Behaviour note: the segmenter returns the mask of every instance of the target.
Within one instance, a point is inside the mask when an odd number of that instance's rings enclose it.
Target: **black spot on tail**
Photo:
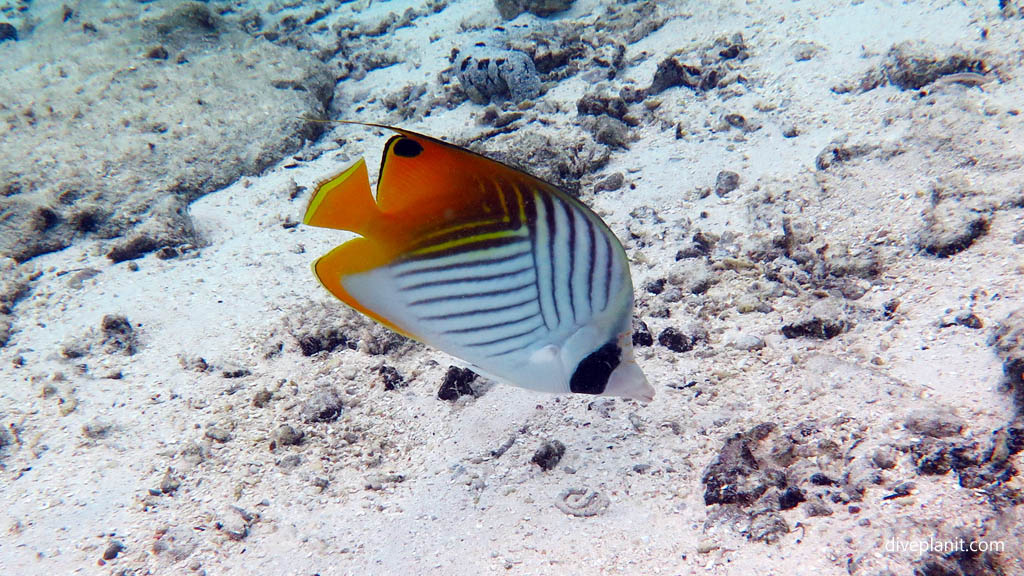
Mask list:
[[[408,138],[400,138],[395,143],[393,149],[395,154],[399,156],[411,158],[418,156],[423,151],[423,147],[416,141]]]
[[[570,390],[575,393],[594,394],[600,394],[604,391],[611,374],[619,365],[621,360],[621,350],[615,342],[609,342],[596,351],[592,353],[579,363],[570,381]]]

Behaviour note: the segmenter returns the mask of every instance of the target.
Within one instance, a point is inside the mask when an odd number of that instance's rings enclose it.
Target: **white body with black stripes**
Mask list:
[[[454,175],[440,184],[477,196],[460,212],[439,210],[432,222],[442,222],[418,234],[386,263],[367,270],[324,278],[318,264],[316,273],[330,290],[399,330],[465,361],[481,374],[512,385],[541,391],[617,395],[649,402],[654,392],[634,360],[631,338],[633,295],[628,263],[623,247],[603,221],[583,204],[545,182],[462,149],[404,130],[386,147],[380,187],[397,180],[407,187],[430,178],[449,178],[429,171],[439,163],[456,158],[477,172]],[[388,169],[403,171],[399,178],[388,175]],[[414,172],[422,167],[426,174],[417,179]],[[367,238],[372,240],[373,228],[368,225]],[[409,217],[398,214],[391,222]]]

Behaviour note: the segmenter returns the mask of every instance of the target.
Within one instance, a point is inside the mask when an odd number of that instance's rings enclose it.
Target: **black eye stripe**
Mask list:
[[[570,390],[575,393],[594,394],[600,394],[604,391],[611,374],[619,365],[621,360],[621,350],[614,341],[607,343],[596,351],[592,353],[580,362],[570,380]]]
[[[423,147],[417,142],[409,138],[400,138],[394,143],[393,148],[394,153],[399,156],[411,158],[418,156],[423,151]]]

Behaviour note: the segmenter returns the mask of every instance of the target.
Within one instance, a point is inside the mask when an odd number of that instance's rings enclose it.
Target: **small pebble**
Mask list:
[[[644,290],[649,293],[656,295],[660,294],[664,291],[666,282],[665,278],[660,278],[649,282],[644,285]]]
[[[112,540],[109,544],[103,554],[103,559],[108,561],[116,558],[120,552],[124,550],[124,546],[122,542],[116,540]]]
[[[750,334],[739,334],[730,339],[729,346],[735,349],[742,350],[759,350],[765,348],[765,343],[763,339],[757,336]]]
[[[877,467],[881,469],[888,470],[893,468],[897,465],[895,452],[891,448],[883,447],[878,449],[872,454],[871,459],[872,463]]]
[[[274,441],[280,446],[296,445],[300,444],[304,436],[304,433],[287,424],[283,424],[274,431],[273,437]]]
[[[545,471],[551,470],[559,463],[565,452],[566,448],[564,444],[557,440],[544,442],[540,448],[533,455],[531,462],[538,465]]]
[[[387,365],[383,365],[378,369],[378,373],[381,377],[384,383],[385,390],[390,391],[405,387],[408,385],[396,368]]]
[[[474,391],[470,384],[477,379],[477,374],[469,369],[454,366],[450,366],[440,387],[437,394],[439,399],[447,401],[456,401],[460,396],[473,395]]]
[[[331,422],[335,420],[343,413],[344,407],[342,397],[335,388],[319,389],[304,405],[302,411],[303,417],[305,421],[310,423],[325,422]]]
[[[897,485],[892,488],[892,493],[881,498],[884,500],[890,500],[907,496],[911,494],[916,487],[915,483],[911,482],[904,482]]]
[[[233,506],[231,507],[237,514],[237,516],[229,514],[218,523],[218,527],[232,540],[239,541],[245,539],[249,534],[249,528],[255,517],[240,507]]]
[[[910,446],[910,450],[918,473],[924,475],[943,475],[952,470],[951,445],[928,437],[925,437]]]
[[[829,506],[820,500],[814,500],[804,503],[802,508],[808,517],[831,516],[833,512]]]
[[[935,408],[922,408],[913,410],[905,417],[904,424],[906,429],[917,434],[939,438],[959,435],[966,425],[965,421],[949,411]]]
[[[982,321],[974,314],[969,312],[963,312],[955,317],[956,324],[972,329],[981,329],[983,325]]]
[[[297,454],[292,454],[282,459],[278,462],[278,466],[284,469],[292,469],[297,467],[301,464],[302,460],[301,455]]]
[[[976,240],[987,233],[989,228],[989,219],[984,215],[972,211],[957,204],[943,202],[932,208],[925,216],[925,225],[919,234],[918,244],[925,252],[939,258],[947,258],[968,249]]]
[[[814,473],[809,479],[810,483],[817,486],[830,486],[835,484],[834,480],[826,475],[821,473]]]
[[[701,554],[706,554],[711,552],[719,548],[718,544],[711,540],[702,540],[698,545],[696,551]]]
[[[786,490],[779,494],[778,500],[780,509],[785,510],[794,508],[799,504],[807,500],[804,494],[797,486],[788,486]]]
[[[114,427],[110,423],[96,421],[84,424],[82,427],[82,434],[87,438],[94,440],[106,438]]]
[[[715,194],[720,197],[724,197],[739,187],[740,177],[736,172],[728,171],[720,171],[716,177]]]
[[[254,407],[260,408],[264,407],[272,399],[273,395],[270,391],[264,388],[254,394],[252,402]]]
[[[781,328],[782,333],[786,338],[791,339],[801,337],[807,337],[825,340],[830,339],[848,330],[850,326],[848,322],[835,318],[825,318],[816,317],[794,323],[785,325]]]
[[[790,531],[789,525],[783,517],[775,513],[762,513],[754,516],[747,531],[747,535],[751,540],[756,541],[764,542],[769,544],[777,542],[782,536]]]
[[[168,468],[163,478],[160,483],[160,492],[168,495],[172,494],[178,490],[181,484],[181,483],[172,473],[171,468]]]
[[[636,347],[652,346],[654,342],[653,337],[646,323],[638,319],[633,319],[633,325],[632,344]]]
[[[8,431],[6,427],[0,427],[0,451],[7,447],[14,444],[15,440],[12,434]]]
[[[205,437],[220,443],[228,442],[231,438],[231,434],[227,431],[216,427],[209,427],[205,433]]]
[[[18,34],[17,30],[14,26],[9,23],[5,22],[0,22],[0,43],[9,40],[14,41],[18,41]]]
[[[159,60],[167,60],[169,56],[168,50],[162,46],[158,45],[149,50],[146,55],[147,58]]]
[[[668,327],[661,332],[658,337],[659,344],[675,352],[680,353],[689,351],[693,349],[693,342],[684,334],[672,327]]]
[[[603,115],[598,117],[593,128],[595,140],[610,147],[617,148],[627,148],[630,138],[628,126],[623,122],[617,119]]]
[[[741,129],[745,129],[747,126],[747,120],[743,115],[734,113],[724,115],[724,119],[730,126]]]
[[[612,191],[619,190],[624,185],[625,181],[624,175],[620,172],[617,172],[612,174],[600,181],[595,185],[594,192],[597,193],[604,191]]]
[[[251,375],[251,371],[247,369],[243,368],[236,368],[232,369],[227,369],[223,370],[221,374],[223,378],[227,379],[231,379],[242,378]]]

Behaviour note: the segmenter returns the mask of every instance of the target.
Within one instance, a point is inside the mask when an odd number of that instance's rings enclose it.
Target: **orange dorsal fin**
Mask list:
[[[320,227],[352,231],[363,236],[372,223],[379,218],[380,212],[370,189],[368,174],[365,160],[361,159],[347,169],[318,184],[303,219],[304,224]]]

